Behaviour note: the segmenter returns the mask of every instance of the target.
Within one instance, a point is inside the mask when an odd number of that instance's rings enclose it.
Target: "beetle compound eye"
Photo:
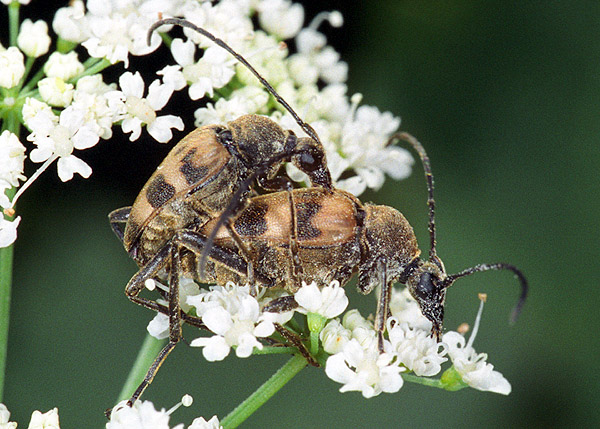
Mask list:
[[[436,287],[433,280],[434,278],[432,274],[428,272],[426,272],[421,275],[418,285],[415,289],[415,293],[419,298],[426,299],[431,299],[436,291]]]
[[[233,142],[233,136],[230,130],[226,129],[222,131],[218,133],[218,135],[220,142],[224,145],[231,145]]]
[[[322,166],[323,154],[320,152],[311,148],[310,150],[304,151],[299,154],[298,158],[298,162],[302,170],[306,172],[310,172],[314,171],[318,169]]]

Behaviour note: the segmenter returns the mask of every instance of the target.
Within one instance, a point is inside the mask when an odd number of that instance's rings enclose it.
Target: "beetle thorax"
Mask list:
[[[365,207],[367,215],[365,221],[365,228],[364,233],[371,258],[379,258],[384,257],[386,261],[388,276],[391,280],[396,279],[403,271],[407,264],[419,256],[420,252],[416,238],[413,229],[407,220],[399,211],[387,206],[371,205],[367,204]]]
[[[285,143],[289,133],[282,130],[280,126],[267,117],[255,115],[245,115],[227,124],[232,133],[234,143],[239,154],[245,161],[248,167],[259,165],[277,155],[282,154],[285,150]],[[282,160],[275,164],[279,166]]]

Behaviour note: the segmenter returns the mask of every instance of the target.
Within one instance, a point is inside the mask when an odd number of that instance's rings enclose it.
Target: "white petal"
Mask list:
[[[130,141],[135,141],[140,137],[141,133],[141,126],[142,122],[139,118],[135,117],[130,117],[123,120],[121,126],[124,133],[132,133],[129,138]]]
[[[169,320],[168,316],[161,313],[157,313],[155,317],[150,321],[147,327],[147,330],[150,335],[157,339],[164,339],[169,337]]]
[[[185,66],[193,64],[194,60],[195,46],[190,40],[185,42],[181,39],[177,38],[172,41],[171,46],[171,50],[173,57],[178,64],[185,67]]]
[[[155,111],[161,109],[166,105],[170,98],[174,90],[173,84],[167,83],[162,84],[158,79],[152,82],[148,90],[148,94],[146,98],[150,105]]]
[[[74,148],[81,150],[89,148],[94,146],[98,143],[99,139],[99,135],[90,128],[86,126],[82,126],[84,127],[79,128],[77,132],[72,136],[71,140],[73,143]]]
[[[262,344],[257,341],[256,337],[249,333],[245,333],[238,337],[238,345],[236,349],[236,353],[237,357],[244,358],[249,357],[252,353],[255,346],[259,350],[263,348]]]
[[[146,127],[149,134],[156,140],[161,143],[165,143],[171,140],[173,136],[171,128],[175,128],[181,131],[184,129],[184,124],[181,118],[173,115],[167,115],[165,116],[157,117],[153,122]]]
[[[204,337],[195,339],[190,343],[190,346],[199,347],[203,347],[203,355],[207,361],[219,361],[224,359],[228,355],[230,351],[230,347],[222,336],[217,335],[207,338]]]
[[[327,376],[331,379],[339,383],[346,384],[353,380],[356,374],[347,366],[343,353],[339,353],[329,357],[326,362],[326,366],[325,371]]]
[[[216,307],[208,310],[203,314],[202,319],[208,329],[217,334],[224,335],[230,328],[233,324],[230,313],[222,307]]]
[[[143,98],[144,86],[144,82],[139,72],[137,72],[134,74],[130,72],[125,72],[119,79],[119,84],[123,93],[127,96],[134,96],[139,98]]]
[[[74,173],[79,173],[82,177],[87,178],[91,175],[92,171],[91,167],[80,159],[72,155],[65,157],[60,157],[57,165],[59,178],[64,182],[72,179]]]
[[[16,240],[17,236],[17,228],[22,218],[19,216],[12,221],[7,220],[0,214],[0,248],[8,247]]]
[[[254,330],[253,331],[253,335],[257,337],[261,337],[264,338],[269,336],[274,333],[275,329],[273,323],[265,321],[263,321],[256,325],[256,326]]]
[[[303,285],[294,296],[294,298],[299,305],[304,308],[310,312],[317,312],[320,307],[322,303],[321,291],[318,287],[314,281],[310,285]]]

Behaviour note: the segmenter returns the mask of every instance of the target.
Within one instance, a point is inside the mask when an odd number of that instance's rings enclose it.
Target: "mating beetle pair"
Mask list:
[[[293,294],[303,282],[337,280],[343,285],[357,272],[359,291],[366,294],[381,284],[375,323],[381,351],[392,283],[404,283],[419,304],[422,312],[433,324],[432,333],[439,341],[442,331],[446,289],[458,278],[480,271],[508,268],[520,278],[522,293],[514,314],[518,313],[526,297],[527,284],[519,269],[507,264],[478,265],[455,275],[448,275],[436,252],[433,189],[433,178],[427,155],[418,141],[404,132],[392,138],[406,140],[419,153],[428,183],[429,228],[431,245],[428,260],[422,260],[413,229],[401,213],[390,207],[362,203],[355,197],[332,186],[323,148],[316,134],[251,66],[220,39],[184,20],[166,19],[156,23],[150,31],[164,24],[176,24],[194,29],[231,53],[254,73],[270,92],[293,116],[310,137],[298,138],[290,131],[284,131],[269,119],[254,115],[243,116],[225,126],[211,125],[195,130],[174,147],[144,187],[133,206],[116,210],[109,215],[111,226],[140,268],[127,285],[125,292],[129,299],[146,307],[169,315],[170,325],[169,341],[149,370],[145,379],[129,400],[130,405],[141,395],[166,357],[181,338],[181,320],[202,327],[201,320],[180,311],[178,291],[179,276],[185,274],[199,281],[223,283],[227,280],[270,288],[279,287]],[[169,283],[168,308],[154,301],[138,296],[147,280],[157,278]],[[276,175],[283,162],[292,162],[309,176],[312,188],[293,189],[288,178]],[[272,311],[287,310],[297,305],[291,296],[282,298],[267,307]],[[251,198],[252,190],[259,187],[271,192]],[[292,338],[292,343],[302,349],[302,344]]]

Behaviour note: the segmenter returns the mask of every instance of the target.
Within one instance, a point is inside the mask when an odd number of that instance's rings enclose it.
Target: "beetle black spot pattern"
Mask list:
[[[312,218],[316,216],[321,209],[321,205],[315,202],[302,202],[297,204],[296,211],[298,230],[298,239],[303,240],[313,239],[321,235],[321,231],[313,226],[312,222]]]
[[[169,200],[174,196],[175,192],[175,187],[172,185],[166,182],[164,177],[162,174],[158,174],[148,188],[147,191],[146,196],[149,203],[153,208],[157,208],[161,207]]]
[[[235,221],[235,230],[242,236],[258,237],[264,234],[269,229],[265,217],[268,210],[268,205],[260,203],[254,203],[245,210]]]

